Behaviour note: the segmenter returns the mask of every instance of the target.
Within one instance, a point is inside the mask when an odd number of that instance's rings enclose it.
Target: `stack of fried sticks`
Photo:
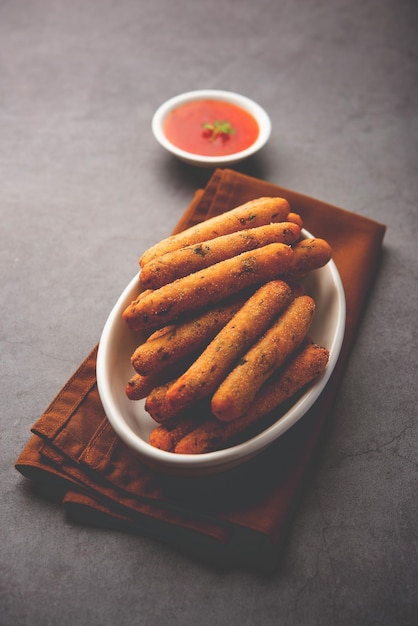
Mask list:
[[[133,353],[131,361],[136,373],[127,384],[126,393],[132,401],[146,398],[145,408],[157,424],[150,436],[151,445],[170,452],[185,454],[202,454],[229,446],[263,418],[303,389],[325,369],[329,356],[328,350],[313,343],[308,334],[315,311],[315,301],[305,291],[300,281],[311,271],[325,265],[331,258],[331,248],[323,238],[302,238],[303,219],[291,210],[287,199],[276,198],[259,198],[167,238],[147,250],[140,259],[142,292],[123,312],[123,318],[130,329],[142,332],[147,337]]]

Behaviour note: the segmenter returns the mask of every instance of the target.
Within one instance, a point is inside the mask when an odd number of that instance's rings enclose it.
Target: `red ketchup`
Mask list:
[[[190,153],[207,156],[218,156],[234,154],[250,147],[256,140],[259,134],[259,127],[255,118],[248,112],[239,106],[228,102],[209,99],[204,99],[189,102],[179,106],[168,113],[163,123],[164,132],[168,140],[178,148]]]

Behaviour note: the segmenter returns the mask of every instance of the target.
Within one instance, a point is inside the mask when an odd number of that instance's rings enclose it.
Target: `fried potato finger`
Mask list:
[[[294,255],[293,259],[292,266],[289,272],[289,276],[295,279],[301,278],[311,271],[324,266],[332,258],[332,250],[328,242],[320,238],[307,238],[300,241],[293,246]]]
[[[212,411],[216,417],[222,421],[229,421],[239,418],[248,408],[261,386],[273,372],[277,368],[296,350],[306,336],[314,315],[315,307],[314,299],[306,295],[294,299],[284,312],[256,343],[247,351],[239,362],[220,385],[212,397]]]
[[[227,423],[222,423],[215,419],[207,419],[203,424],[187,434],[178,442],[174,449],[176,453],[187,454],[202,454],[227,447],[235,439],[278,407],[291,398],[319,376],[324,371],[329,359],[329,354],[328,350],[315,344],[309,343],[296,353],[286,365],[278,370],[265,384],[258,393],[250,409],[240,419]]]
[[[273,223],[224,235],[167,253],[152,260],[141,268],[140,280],[143,286],[152,289],[156,289],[172,281],[210,266],[214,264],[242,253],[251,250],[273,243],[284,243],[289,245],[295,243],[300,237],[301,230],[298,224],[288,221],[277,223]]]
[[[181,232],[170,236],[151,247],[138,259],[141,267],[155,258],[169,252],[232,232],[275,222],[285,221],[290,209],[288,201],[283,198],[275,197],[262,197],[248,202],[222,214],[212,217]]]
[[[145,297],[133,301],[123,312],[123,318],[131,330],[146,330],[167,324],[186,312],[190,313],[211,304],[219,302],[230,296],[250,287],[278,277],[286,273],[291,265],[293,256],[293,251],[291,247],[280,243],[273,243],[258,249],[241,254],[179,279],[156,290]]]
[[[135,350],[131,358],[131,362],[136,372],[146,375],[157,372],[161,370],[208,343],[231,318],[238,310],[243,303],[243,298],[237,298],[193,317],[193,318],[177,325],[171,325],[165,333],[155,333]]]
[[[192,365],[175,382],[167,391],[166,400],[173,410],[180,411],[213,392],[238,360],[265,331],[275,318],[289,303],[292,296],[292,291],[288,284],[281,280],[275,280],[265,284],[256,291],[242,306],[225,326],[218,333]]]

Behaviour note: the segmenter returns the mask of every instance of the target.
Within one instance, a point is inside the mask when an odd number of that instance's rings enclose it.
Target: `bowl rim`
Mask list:
[[[244,159],[260,150],[267,142],[270,137],[272,129],[271,119],[263,107],[249,97],[231,91],[214,89],[200,89],[182,93],[170,98],[160,105],[152,117],[151,127],[155,138],[162,147],[181,159],[191,162],[197,162],[209,165],[216,165]],[[163,130],[163,123],[166,116],[173,109],[188,102],[201,100],[209,98],[222,100],[242,107],[256,119],[259,127],[259,134],[255,142],[246,149],[228,155],[210,156],[189,152],[178,147],[168,140]]]
[[[106,386],[105,381],[109,378],[106,373],[109,342],[115,323],[120,323],[122,312],[132,297],[132,290],[140,285],[138,272],[125,288],[107,318],[99,342],[96,367],[98,391],[106,414],[114,430],[130,447],[136,451],[144,462],[165,473],[178,473],[195,476],[203,472],[219,472],[246,461],[264,450],[301,419],[322,393],[338,361],[345,333],[346,317],[346,303],[343,285],[335,262],[331,259],[326,265],[335,288],[338,302],[338,316],[335,330],[329,350],[329,361],[324,371],[311,387],[280,417],[276,421],[256,435],[241,443],[220,450],[199,454],[188,455],[169,452],[153,447],[135,433],[121,414],[113,397]],[[309,232],[303,229],[304,236],[311,236]]]

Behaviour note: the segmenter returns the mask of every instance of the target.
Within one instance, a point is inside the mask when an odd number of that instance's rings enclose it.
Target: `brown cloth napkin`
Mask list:
[[[249,567],[266,573],[276,568],[290,521],[319,444],[349,353],[377,268],[386,226],[363,217],[267,182],[244,175],[232,170],[215,170],[205,189],[196,192],[192,202],[176,227],[175,232],[257,197],[266,196],[281,196],[288,199],[293,210],[302,216],[306,228],[316,236],[326,238],[333,248],[333,257],[342,278],[347,302],[346,334],[340,359],[327,387],[310,411],[294,426],[258,457],[220,475],[196,478],[179,478],[162,475],[148,468],[115,434],[105,416],[97,390],[95,375],[96,347],[92,351],[32,428],[32,436],[17,460],[16,467],[20,473],[31,479],[39,491],[59,498],[69,518],[73,521],[152,536],[219,567]]]

